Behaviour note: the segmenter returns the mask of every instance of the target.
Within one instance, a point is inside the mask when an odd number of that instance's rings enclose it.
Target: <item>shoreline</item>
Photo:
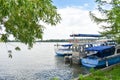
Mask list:
[[[110,71],[117,66],[119,66],[120,64],[120,63],[116,64],[100,69],[96,70],[95,72],[98,71]],[[86,77],[87,77],[91,75],[93,73],[89,73],[81,76]],[[79,80],[79,75],[78,78],[72,79],[75,80]]]

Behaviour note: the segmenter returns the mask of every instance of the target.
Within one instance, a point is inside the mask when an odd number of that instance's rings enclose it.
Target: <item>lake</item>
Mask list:
[[[65,64],[63,59],[65,58],[56,56],[55,52],[54,51],[54,44],[57,44],[55,43],[51,43],[45,42],[47,43],[37,42],[32,49],[28,49],[28,48],[29,47],[24,44],[16,42],[10,42],[8,43],[0,43],[0,80],[49,80],[54,77],[56,77],[60,79],[61,80],[70,80],[76,77],[80,74],[84,74],[88,73],[88,70],[85,68],[79,65],[74,65],[70,66],[69,64]],[[12,59],[10,58],[8,58],[8,50],[12,50]],[[18,46],[21,48],[21,51],[17,51],[14,49],[17,45]]]

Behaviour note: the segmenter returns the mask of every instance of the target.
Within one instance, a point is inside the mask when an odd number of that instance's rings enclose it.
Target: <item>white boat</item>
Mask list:
[[[67,56],[72,55],[72,44],[63,44],[59,45],[61,44],[56,44],[55,46],[54,44],[55,50],[55,52],[57,56],[64,56],[69,55]]]

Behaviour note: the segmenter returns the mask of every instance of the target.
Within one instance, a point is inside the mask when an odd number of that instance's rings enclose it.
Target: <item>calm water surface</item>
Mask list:
[[[0,43],[0,80],[49,80],[54,77],[58,77],[61,80],[70,80],[82,73],[83,74],[88,73],[88,70],[83,67],[79,66],[81,65],[76,65],[70,66],[69,64],[65,64],[63,58],[64,57],[59,57],[55,55],[54,50],[54,44],[56,43],[43,43],[39,42],[35,44],[33,48],[30,51],[27,46],[23,44],[15,42],[11,42],[9,43]],[[12,50],[13,59],[8,58],[8,50]],[[13,49],[17,46],[19,46],[21,49],[21,51],[17,51]]]

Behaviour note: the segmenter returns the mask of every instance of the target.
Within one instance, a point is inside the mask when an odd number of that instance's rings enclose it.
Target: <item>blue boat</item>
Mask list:
[[[82,65],[86,67],[93,68],[101,68],[115,64],[120,63],[120,45],[116,46],[99,46],[88,48],[85,50],[89,52],[86,57],[82,58],[81,61]]]
[[[60,45],[59,44],[55,45],[55,52],[57,56],[64,56],[69,55],[67,56],[72,55],[72,44],[64,44]]]

